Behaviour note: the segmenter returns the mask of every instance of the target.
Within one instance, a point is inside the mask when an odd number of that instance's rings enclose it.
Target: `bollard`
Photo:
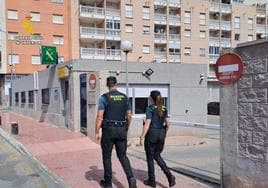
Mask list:
[[[1,115],[0,118],[0,127],[2,124]]]
[[[11,125],[11,133],[15,135],[17,135],[19,133],[18,124],[17,122],[12,122]]]

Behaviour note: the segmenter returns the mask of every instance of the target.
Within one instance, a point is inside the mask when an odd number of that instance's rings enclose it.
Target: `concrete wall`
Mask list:
[[[62,64],[44,71],[40,72],[38,77],[39,83],[37,94],[36,110],[28,108],[26,103],[23,108],[20,103],[12,109],[14,110],[42,121],[47,121],[60,126],[68,125],[69,128],[74,131],[80,131],[80,83],[79,76],[83,73],[87,73],[87,92],[91,91],[88,86],[89,75],[94,72],[97,76],[97,82],[95,92],[95,105],[88,105],[88,134],[93,137],[95,117],[99,96],[107,91],[105,84],[107,76],[111,75],[117,76],[118,82],[124,85],[125,81],[125,64],[118,62],[87,61],[81,60],[68,63]],[[172,119],[177,120],[199,122],[207,123],[207,90],[206,65],[202,65],[186,64],[182,65],[154,64],[140,64],[129,62],[129,80],[130,86],[133,84],[138,85],[142,85],[146,84],[151,85],[165,85],[169,86],[170,105],[170,114]],[[70,111],[66,111],[66,105],[63,105],[64,93],[63,83],[61,83],[57,76],[57,67],[67,66],[72,67],[70,77],[68,78],[69,84],[70,103],[67,106]],[[14,101],[14,93],[17,92],[33,90],[33,74],[28,77],[15,81],[14,88],[13,99]],[[51,102],[48,106],[41,105],[41,88],[52,88],[50,95]],[[142,72],[149,68],[153,68],[154,72],[150,80],[142,76]],[[142,120],[133,120],[133,128],[138,127],[139,131],[142,124]],[[56,88],[59,92],[58,100],[54,102],[54,91]],[[133,130],[131,136],[137,136],[141,132]],[[200,74],[204,74],[204,80],[200,81]],[[116,75],[116,71],[121,73]]]
[[[245,67],[244,68],[244,74],[237,84],[224,86],[221,89],[221,94],[220,98],[221,102],[221,115],[220,119],[221,129],[221,161],[222,169],[221,173],[222,177],[222,183],[223,187],[244,187],[256,187],[260,188],[268,187],[268,182],[267,178],[268,174],[268,95],[268,53],[267,55],[268,42],[260,41],[239,45],[235,50],[243,59]]]

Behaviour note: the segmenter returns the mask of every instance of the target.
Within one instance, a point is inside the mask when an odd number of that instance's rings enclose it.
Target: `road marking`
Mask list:
[[[18,163],[18,167],[24,172],[28,175],[30,175],[34,173],[32,169],[27,165],[24,163]]]

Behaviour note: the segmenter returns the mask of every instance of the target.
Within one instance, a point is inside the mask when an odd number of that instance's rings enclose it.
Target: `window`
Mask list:
[[[253,29],[253,18],[248,18],[248,29],[251,30]]]
[[[189,29],[185,29],[184,34],[185,37],[191,37],[191,30]]]
[[[185,11],[184,16],[184,23],[189,24],[191,23],[191,12],[189,11]]]
[[[132,33],[133,31],[133,25],[131,24],[126,24],[126,32],[128,33]]]
[[[204,57],[205,55],[205,48],[200,48],[200,56]]]
[[[219,54],[219,47],[211,46],[209,48],[209,54]]]
[[[64,23],[63,16],[64,15],[61,15],[53,14],[52,18],[52,22],[56,24],[63,24]]]
[[[49,95],[49,89],[42,89],[41,92],[42,100],[42,104],[48,105],[49,103],[50,96]]]
[[[206,38],[206,31],[202,31],[201,29],[200,34],[200,38]]]
[[[146,109],[148,106],[148,97],[144,98],[135,98],[135,114],[144,114],[146,113]]]
[[[234,40],[239,41],[240,41],[240,34],[235,34],[235,36]]]
[[[143,6],[143,19],[150,19],[150,8],[147,6]]]
[[[38,12],[31,12],[30,14],[31,18],[32,16],[31,21],[37,22],[40,22],[40,13]]]
[[[26,97],[25,92],[21,92],[21,103],[26,103]]]
[[[185,47],[184,51],[184,55],[189,56],[191,55],[191,48],[189,47]]]
[[[18,32],[8,32],[8,39],[11,40],[16,40],[17,35],[18,37]]]
[[[9,63],[10,65],[15,64],[19,64],[19,55],[17,54],[11,54],[13,55],[9,54]]]
[[[39,55],[32,55],[32,64],[38,65],[41,64],[40,57]]]
[[[10,19],[17,20],[18,18],[18,11],[16,10],[8,10],[8,19]]]
[[[15,105],[17,106],[19,102],[19,93],[17,91],[15,94]]]
[[[235,21],[234,26],[236,29],[240,29],[240,17],[235,17],[234,23]]]
[[[63,0],[52,0],[53,3],[63,3],[65,1]]]
[[[125,17],[129,17],[132,18],[133,16],[133,5],[127,4],[125,6]]]
[[[143,53],[150,53],[150,45],[143,45]]]
[[[53,44],[60,45],[64,45],[64,37],[60,35],[53,35]]]
[[[206,14],[204,13],[200,13],[200,25],[206,25]]]
[[[34,91],[29,91],[28,94],[28,102],[29,104],[33,104],[34,102]]]
[[[143,26],[143,34],[149,34],[150,32],[150,26]]]
[[[107,21],[106,25],[107,29],[120,29],[120,21],[116,20],[107,20]]]
[[[252,41],[253,39],[253,35],[248,35],[248,41]]]

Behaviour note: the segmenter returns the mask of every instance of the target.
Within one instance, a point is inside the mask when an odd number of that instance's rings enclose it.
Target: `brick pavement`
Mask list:
[[[23,144],[26,149],[47,168],[54,174],[63,180],[68,185],[75,188],[97,188],[101,186],[98,183],[103,176],[103,172],[100,146],[87,137],[80,133],[71,131],[65,128],[59,128],[54,125],[42,122],[11,112],[0,112],[2,119],[2,123],[1,128],[8,133],[10,133],[10,125],[12,121],[18,122],[19,126],[19,135],[15,136],[18,141]],[[145,187],[142,182],[147,176],[147,170],[145,161],[131,156],[129,157],[133,170],[134,174],[137,179],[138,187],[141,188]],[[118,159],[116,157],[115,153],[113,153],[113,183],[114,187],[121,188],[127,187],[127,181]],[[176,188],[199,188],[212,187],[208,185],[183,175],[175,173],[177,183]],[[160,169],[156,167],[157,187],[168,188],[168,183],[164,175]]]

